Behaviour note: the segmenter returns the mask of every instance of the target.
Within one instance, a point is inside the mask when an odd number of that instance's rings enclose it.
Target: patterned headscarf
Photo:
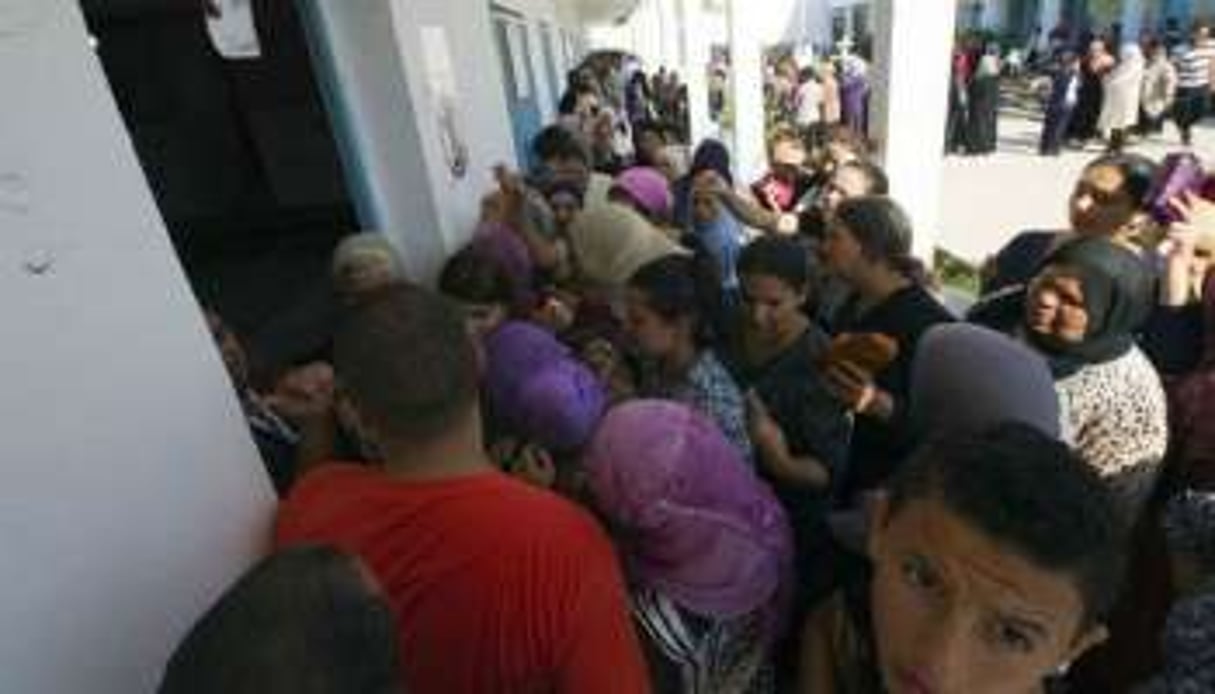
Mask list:
[[[657,591],[695,614],[726,620],[764,610],[773,634],[779,625],[793,556],[791,534],[783,509],[769,490],[740,459],[740,454],[711,421],[687,406],[669,401],[635,400],[616,407],[605,416],[583,456],[590,492],[598,509],[620,533],[621,550],[630,575],[642,588]]]

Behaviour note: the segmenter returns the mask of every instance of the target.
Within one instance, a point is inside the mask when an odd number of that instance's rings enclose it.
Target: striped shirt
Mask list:
[[[1215,57],[1215,44],[1208,42],[1198,46],[1188,46],[1180,48],[1177,58],[1178,88],[1199,88],[1211,86],[1211,65]]]

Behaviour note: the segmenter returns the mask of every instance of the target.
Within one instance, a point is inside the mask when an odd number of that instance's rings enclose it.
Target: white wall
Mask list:
[[[496,164],[514,162],[513,140],[503,86],[504,79],[491,22],[488,3],[456,0],[391,0],[398,20],[395,24],[397,40],[405,61],[410,89],[419,113],[433,113],[434,106],[425,82],[425,58],[421,51],[421,29],[427,26],[439,26],[446,31],[460,96],[460,114],[471,164],[468,175],[461,180],[454,179],[443,164],[438,125],[434,118],[422,118],[418,121],[432,189],[439,203],[441,226],[449,253],[454,251],[471,236],[479,214],[481,198],[493,187],[492,167]],[[332,0],[345,3],[352,0]]]
[[[871,128],[881,150],[882,162],[891,182],[891,193],[906,209],[912,219],[915,232],[915,253],[923,259],[931,261],[940,219],[944,140],[949,74],[948,65],[955,25],[955,4],[951,2],[925,3],[920,0],[876,0],[874,86],[871,105]]]
[[[487,3],[440,0],[306,0],[302,5],[317,65],[343,152],[348,177],[359,201],[363,225],[381,230],[400,247],[410,276],[425,283],[435,278],[445,258],[471,236],[478,216],[480,200],[493,187],[491,168],[495,163],[513,161],[513,143],[502,85],[502,77]],[[421,36],[426,27],[440,27],[445,33],[458,96],[457,118],[470,165],[464,178],[454,177],[447,164]]]
[[[303,13],[337,137],[342,144],[344,162],[364,226],[385,232],[400,249],[410,275],[421,282],[433,281],[445,258],[472,236],[482,197],[493,189],[492,166],[516,159],[490,2],[466,0],[302,0]],[[455,177],[448,167],[429,78],[423,31],[440,27],[446,36],[458,100],[457,119],[471,167],[463,178]],[[494,4],[521,15],[528,32],[529,57],[543,120],[554,121],[562,84],[550,84],[541,21],[559,32],[571,32],[571,12],[553,0],[501,0]],[[571,67],[559,33],[553,49],[558,81]]]
[[[82,692],[125,694],[153,691],[165,659],[196,615],[264,548],[273,506],[272,492],[218,358],[167,237],[73,0],[8,0],[0,5],[0,90],[5,96],[0,115],[0,313],[7,321],[0,354],[0,414],[4,435],[4,489],[0,497],[0,625],[0,691],[17,694]]]

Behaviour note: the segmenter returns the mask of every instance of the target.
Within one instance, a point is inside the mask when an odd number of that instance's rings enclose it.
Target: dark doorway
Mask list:
[[[252,0],[262,55],[254,60],[228,60],[216,51],[208,35],[202,0],[82,0],[81,4],[114,95],[175,246],[200,300],[215,307],[251,340],[266,359],[290,359],[292,349],[282,323],[300,323],[300,316],[323,311],[328,293],[328,260],[334,243],[357,226],[330,125],[318,89],[298,12],[291,0]]]

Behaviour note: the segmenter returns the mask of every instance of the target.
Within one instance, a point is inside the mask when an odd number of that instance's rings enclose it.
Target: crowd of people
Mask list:
[[[337,304],[326,341],[267,378],[254,378],[239,339],[214,313],[207,316],[281,501],[274,532],[274,551],[199,621],[169,662],[160,692],[673,692],[888,692],[1215,691],[1215,281],[1215,205],[1188,191],[1171,198],[1167,220],[1150,203],[1159,165],[1131,154],[1105,155],[1088,165],[1068,198],[1071,229],[1022,234],[990,260],[980,301],[964,316],[942,305],[931,273],[911,254],[914,230],[859,130],[811,115],[808,123],[775,126],[768,141],[771,170],[757,182],[737,181],[727,148],[712,139],[699,143],[686,169],[639,146],[628,161],[600,157],[582,120],[564,117],[533,139],[531,171],[498,170],[473,239],[447,261],[434,291],[408,282],[392,244],[376,233],[348,237],[335,252],[332,277]],[[572,85],[576,115],[592,85]],[[648,106],[633,107],[636,123],[652,119]],[[635,97],[649,80],[626,81]]]
[[[860,53],[847,53],[837,56],[798,61],[793,55],[783,54],[772,61],[765,77],[765,95],[769,120],[778,123],[788,123],[804,128],[820,125],[843,124],[863,136],[867,135],[869,127],[870,64]]]
[[[1043,155],[1057,155],[1066,144],[1082,146],[1092,140],[1103,140],[1110,151],[1121,151],[1133,137],[1155,137],[1162,133],[1165,122],[1171,119],[1177,125],[1182,145],[1191,146],[1194,126],[1208,114],[1215,98],[1215,44],[1206,25],[1198,24],[1186,40],[1169,31],[1159,36],[1145,34],[1140,40],[1122,42],[1117,30],[1086,38],[1084,43],[1073,46],[1062,42],[1054,42],[1049,68],[1050,78],[1039,150]]]

